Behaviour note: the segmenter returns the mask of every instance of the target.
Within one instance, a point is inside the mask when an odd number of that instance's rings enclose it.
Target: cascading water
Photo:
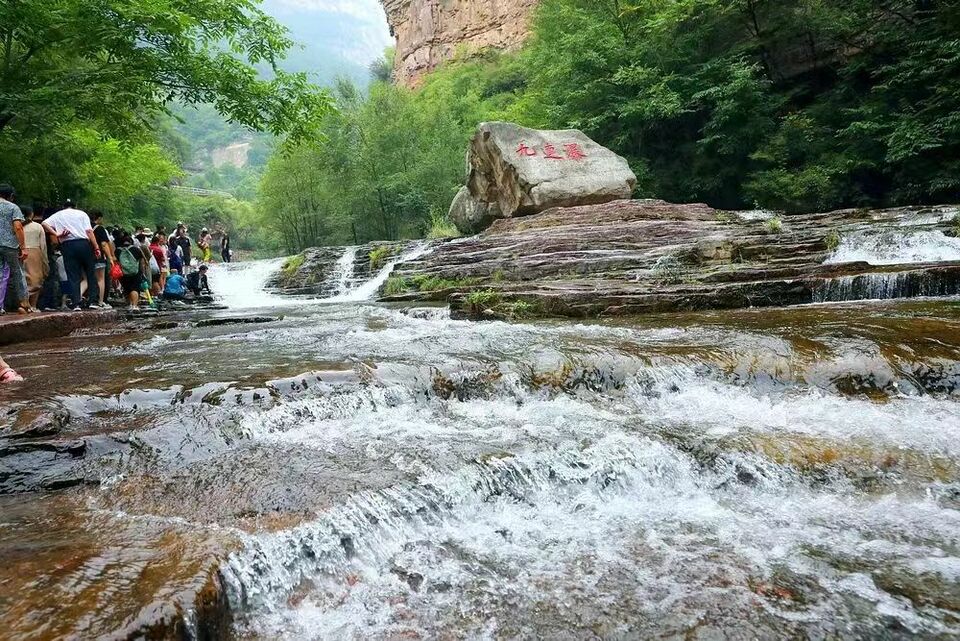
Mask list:
[[[649,316],[616,322],[467,323],[437,311],[275,298],[260,290],[282,260],[213,267],[210,286],[229,305],[246,308],[290,303],[283,320],[257,326],[179,327],[143,335],[78,336],[21,349],[16,361],[35,384],[10,396],[0,388],[0,429],[61,429],[59,439],[25,452],[28,462],[44,456],[37,487],[70,489],[2,497],[0,620],[9,638],[125,638],[180,636],[266,640],[295,639],[958,638],[960,623],[960,323],[950,301],[913,301]],[[423,255],[421,245],[339,300],[373,297],[398,262]],[[0,487],[27,487],[33,477],[6,453]],[[887,284],[850,281],[850,295],[893,292]],[[924,285],[894,273],[896,292],[915,295]],[[330,288],[349,282],[347,250]],[[61,373],[84,371],[82,388]]]
[[[429,252],[429,243],[421,243],[386,264],[374,277],[356,286],[355,265],[358,247],[348,247],[335,265],[328,280],[330,295],[326,297],[308,298],[293,298],[276,295],[267,290],[267,284],[272,276],[281,269],[286,259],[276,259],[227,264],[218,264],[211,267],[209,275],[210,284],[219,301],[232,309],[238,310],[277,307],[294,307],[312,303],[362,302],[373,299],[399,263],[415,260]]]
[[[336,288],[333,292],[333,297],[345,295],[350,289],[355,278],[355,265],[358,247],[346,247],[344,254],[335,265],[332,280],[336,284]]]
[[[960,277],[948,275],[942,276],[925,272],[899,272],[885,273],[881,272],[828,279],[814,291],[814,303],[868,300],[879,300],[922,297],[943,297],[960,295]]]
[[[238,310],[272,307],[294,306],[300,303],[292,299],[271,294],[267,289],[267,284],[272,276],[283,267],[285,258],[226,264],[215,264],[210,266],[208,277],[211,289],[219,301],[232,309]]]
[[[427,254],[430,250],[430,245],[426,243],[421,243],[389,262],[380,270],[376,276],[354,289],[332,299],[338,302],[359,302],[371,300],[376,296],[380,289],[387,281],[395,268],[399,263],[413,261]]]
[[[866,262],[872,265],[888,265],[960,261],[960,238],[948,237],[940,230],[913,230],[878,232],[860,232],[843,237],[839,246],[827,260],[825,264],[834,264],[858,262]]]

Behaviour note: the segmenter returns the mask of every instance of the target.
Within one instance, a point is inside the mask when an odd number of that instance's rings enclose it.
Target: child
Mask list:
[[[71,308],[68,305],[68,294],[71,290],[69,281],[65,267],[65,263],[61,252],[56,250],[55,257],[58,275],[60,283],[61,297],[61,310],[67,311]]]

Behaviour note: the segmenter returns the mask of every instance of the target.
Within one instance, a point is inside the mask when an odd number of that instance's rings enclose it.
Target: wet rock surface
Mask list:
[[[311,248],[285,261],[280,268],[268,281],[268,287],[282,294],[318,297],[331,297],[339,294],[338,288],[344,284],[348,288],[371,278],[391,260],[399,256],[417,243],[411,241],[398,242],[373,242],[353,248],[335,247]],[[337,277],[338,265],[349,249],[353,257],[350,264],[348,283],[341,283]]]
[[[461,322],[444,307],[293,301],[289,306],[232,311],[226,318],[264,317],[272,323],[199,326],[202,315],[144,332],[91,333],[20,345],[9,356],[30,384],[0,387],[0,462],[21,473],[0,499],[0,627],[10,639],[107,638],[320,639],[475,638],[955,638],[960,632],[956,581],[960,450],[960,308],[954,300],[897,300],[626,316],[593,321]],[[260,264],[217,273],[223,292],[248,287]],[[825,254],[823,268],[846,274],[841,245]],[[882,269],[901,269],[895,251]]]
[[[636,200],[581,207],[555,208],[536,215],[499,221],[482,234],[440,246],[416,262],[397,265],[395,284],[385,301],[449,301],[456,316],[516,318],[547,315],[589,317],[689,310],[779,306],[827,301],[960,294],[960,252],[950,249],[941,255],[927,255],[910,250],[908,241],[913,234],[932,234],[949,241],[956,207],[858,210],[780,217],[768,212],[727,212],[700,205],[679,205],[653,200]],[[844,261],[844,239],[873,234],[887,234],[907,245],[903,256],[892,253],[880,264],[871,264],[854,254],[852,263]]]
[[[0,318],[0,346],[35,340],[65,336],[75,331],[109,324],[118,320],[118,314],[115,310],[95,311],[90,310],[82,312],[44,313],[24,315],[6,315]]]

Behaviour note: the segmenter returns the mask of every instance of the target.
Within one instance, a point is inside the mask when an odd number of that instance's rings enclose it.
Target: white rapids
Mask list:
[[[283,258],[227,264],[213,264],[208,275],[211,288],[219,302],[235,310],[242,310],[304,306],[316,304],[363,302],[374,299],[397,265],[403,262],[419,259],[430,251],[430,243],[419,243],[387,263],[373,278],[357,283],[355,269],[358,247],[347,247],[342,257],[337,262],[329,279],[329,289],[332,293],[328,296],[292,298],[274,294],[267,287],[270,278],[282,268],[287,259]]]
[[[88,357],[122,360],[137,375],[125,391],[72,392],[57,399],[76,430],[88,419],[136,423],[126,453],[86,467],[110,480],[86,495],[99,514],[175,520],[216,541],[230,539],[216,565],[235,638],[252,640],[537,639],[960,639],[960,321],[948,301],[831,305],[667,315],[593,322],[475,323],[451,320],[445,309],[367,305],[400,262],[414,260],[428,250],[421,244],[385,266],[373,279],[354,287],[355,250],[347,250],[329,284],[336,295],[325,300],[282,299],[259,290],[282,260],[212,269],[211,286],[226,303],[244,309],[284,305],[298,308],[273,323],[176,329],[151,344],[88,345]],[[833,297],[920,292],[924,283],[904,280],[837,282]],[[175,379],[147,390],[143,371],[172,375],[165,363],[180,363]]]
[[[960,238],[949,237],[941,230],[922,230],[918,231],[894,231],[877,234],[864,232],[854,233],[843,237],[839,246],[826,260],[826,264],[865,262],[872,265],[890,265],[960,261]]]

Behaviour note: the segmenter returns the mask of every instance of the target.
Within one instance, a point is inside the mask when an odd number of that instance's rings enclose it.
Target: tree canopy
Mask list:
[[[134,194],[177,178],[182,160],[167,122],[170,105],[211,105],[225,118],[244,127],[300,140],[314,136],[318,123],[331,107],[329,93],[310,84],[304,74],[283,73],[278,64],[292,44],[283,27],[258,8],[258,0],[11,0],[0,4],[0,142],[5,152],[0,159],[0,174],[25,196],[52,201],[68,196],[129,212]],[[265,66],[271,70],[268,78],[256,70]]]
[[[577,128],[626,157],[639,177],[637,195],[680,202],[703,201],[720,208],[764,207],[790,211],[960,201],[960,0],[672,0],[665,2],[610,0],[543,0],[534,14],[532,37],[522,51],[510,55],[486,51],[463,52],[429,76],[417,92],[387,85],[383,62],[375,66],[377,81],[366,97],[355,91],[340,96],[342,114],[322,121],[328,139],[272,160],[261,190],[265,202],[296,220],[305,210],[318,220],[304,240],[292,240],[288,246],[349,241],[354,230],[359,240],[422,234],[448,206],[462,178],[463,152],[478,122],[502,119],[537,128]],[[304,206],[297,184],[309,186],[321,207]]]

